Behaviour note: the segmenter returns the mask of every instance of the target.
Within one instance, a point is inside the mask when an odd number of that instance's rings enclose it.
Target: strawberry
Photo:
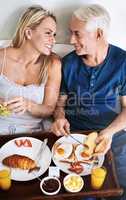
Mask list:
[[[30,140],[28,139],[22,140],[24,139],[18,139],[14,141],[17,147],[22,147],[20,146],[28,147],[32,147],[32,144]]]
[[[32,147],[32,144],[30,140],[29,139],[25,139],[23,142],[23,146],[26,147]]]
[[[23,143],[24,142],[20,139],[21,140],[14,140],[14,144],[15,143],[17,147],[21,147]]]

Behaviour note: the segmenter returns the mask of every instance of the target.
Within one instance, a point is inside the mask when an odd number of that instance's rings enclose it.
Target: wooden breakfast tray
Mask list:
[[[62,184],[62,186],[61,190],[57,195],[53,196],[47,196],[42,193],[39,186],[40,182],[38,179],[32,180],[33,181],[22,182],[12,181],[12,185],[10,189],[8,191],[4,191],[0,190],[0,200],[46,200],[51,199],[56,200],[54,199],[61,200],[78,200],[85,196],[91,196],[100,198],[101,197],[110,197],[119,196],[123,193],[123,189],[121,188],[120,188],[116,174],[115,166],[112,151],[109,151],[106,156],[104,163],[104,165],[107,169],[108,173],[105,181],[103,187],[99,190],[94,190],[91,188],[90,179],[90,175],[84,177],[83,176],[85,185],[81,192],[75,193],[70,193],[66,192]],[[41,133],[23,134],[14,135],[6,136],[0,136],[0,147],[8,141],[14,138],[24,136],[30,136],[43,140],[44,138],[48,138],[48,145],[51,149],[56,140],[58,139],[54,134],[50,133],[45,133],[39,132]],[[60,172],[60,176],[61,184],[63,181],[63,179],[66,174],[64,172]],[[48,175],[48,170],[40,177],[41,178],[42,178]],[[52,162],[51,165],[55,165]]]

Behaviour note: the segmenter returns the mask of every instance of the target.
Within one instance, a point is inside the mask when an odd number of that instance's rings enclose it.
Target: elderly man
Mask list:
[[[112,145],[115,156],[117,166],[117,170],[120,183],[123,187],[126,187],[126,169],[125,165],[126,161],[126,132],[122,129],[126,128],[126,56],[126,52],[123,50],[107,42],[107,36],[110,23],[110,18],[108,12],[101,6],[94,4],[88,4],[75,11],[72,16],[70,23],[70,29],[71,35],[70,42],[76,49],[63,58],[63,74],[61,88],[61,93],[54,116],[55,117],[55,121],[52,126],[52,130],[57,136],[69,134],[69,127],[72,130],[99,130],[99,136],[97,140],[98,146],[97,144],[96,153],[102,153],[106,153],[111,146]],[[101,144],[100,152],[98,150]],[[126,200],[126,197],[123,198]]]

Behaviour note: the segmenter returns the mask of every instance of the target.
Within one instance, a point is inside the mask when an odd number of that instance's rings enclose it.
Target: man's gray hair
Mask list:
[[[106,34],[108,32],[110,24],[110,18],[109,14],[105,8],[97,4],[86,4],[84,5],[80,8],[75,11],[74,11],[73,15],[79,19],[80,20],[85,22],[86,24],[86,30],[89,31],[94,31],[98,29],[96,28],[99,28],[103,30],[104,34]]]

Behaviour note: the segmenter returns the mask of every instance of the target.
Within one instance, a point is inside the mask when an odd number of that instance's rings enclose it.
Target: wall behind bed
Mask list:
[[[19,18],[21,14],[25,9],[27,7],[34,4],[39,4],[46,8],[47,8],[54,12],[57,17],[58,21],[58,27],[57,42],[60,43],[68,43],[69,41],[69,33],[67,28],[68,26],[68,21],[72,11],[74,10],[83,4],[87,2],[88,3],[98,3],[104,6],[109,11],[111,18],[111,26],[109,40],[110,42],[123,48],[126,49],[126,11],[125,0],[116,1],[114,0],[79,0],[75,1],[71,0],[63,1],[65,0],[8,0],[3,0],[5,1],[0,0],[0,39],[5,40],[11,39],[15,31],[16,25]]]

